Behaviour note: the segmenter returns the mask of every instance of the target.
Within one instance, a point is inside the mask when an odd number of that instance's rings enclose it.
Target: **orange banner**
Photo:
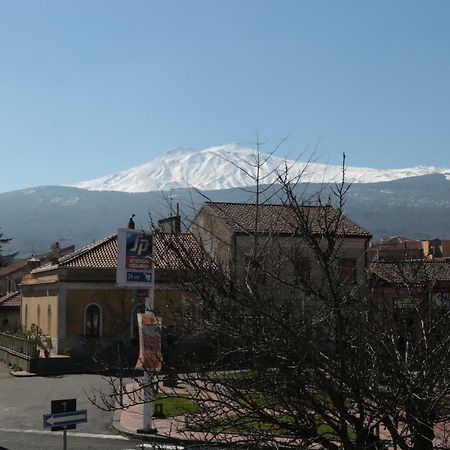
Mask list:
[[[136,364],[136,368],[156,371],[160,371],[162,367],[161,334],[162,322],[161,318],[146,314],[139,313],[137,316],[139,331],[139,356]]]

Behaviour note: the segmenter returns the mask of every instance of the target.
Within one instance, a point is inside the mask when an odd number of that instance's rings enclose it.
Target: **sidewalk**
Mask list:
[[[153,424],[157,431],[156,434],[144,434],[136,432],[143,426],[143,405],[132,405],[116,413],[113,426],[121,433],[130,435],[138,439],[173,445],[173,450],[177,448],[181,450],[185,447],[191,445],[206,445],[214,440],[217,446],[217,437],[222,442],[224,447],[229,446],[233,443],[233,438],[230,434],[226,437],[222,435],[222,440],[219,436],[205,433],[190,432],[185,429],[185,416],[180,416],[161,419],[153,419]],[[450,433],[446,423],[435,427],[435,437],[434,442],[435,448],[447,449],[450,448]],[[185,395],[190,392],[181,385],[178,389],[164,388],[160,391],[171,395],[176,394]],[[380,431],[381,437],[388,440],[390,436],[383,428]],[[133,384],[127,385],[127,390],[135,388]],[[388,446],[389,449],[393,449],[393,446]]]
[[[143,427],[143,404],[131,404],[130,406],[126,406],[122,409],[117,411],[114,418],[113,427],[121,433],[132,436],[139,439],[157,442],[162,442],[177,445],[181,448],[189,443],[194,444],[207,443],[209,437],[204,433],[200,433],[190,432],[185,430],[185,416],[180,416],[165,418],[153,418],[153,425],[156,430],[155,434],[139,433],[136,431]],[[160,387],[160,392],[170,395],[178,394],[185,395],[189,393],[181,384],[177,389]],[[131,392],[136,389],[136,385],[132,383],[126,386],[126,391]],[[129,397],[125,394],[122,401],[130,403]]]
[[[142,428],[143,424],[143,405],[133,405],[120,411],[117,411],[116,416],[114,419],[114,426],[117,430],[126,434],[136,435],[142,438],[146,436],[150,439],[154,437],[164,438],[178,440],[186,440],[187,436],[179,430],[183,428],[184,422],[184,417],[182,416],[175,418],[165,418],[153,419],[153,425],[156,429],[158,433],[145,435],[142,433],[138,433],[137,430]]]

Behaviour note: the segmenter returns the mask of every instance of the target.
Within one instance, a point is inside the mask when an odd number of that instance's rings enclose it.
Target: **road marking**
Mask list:
[[[108,439],[119,440],[127,440],[128,442],[129,438],[120,435],[100,434],[92,433],[70,432],[69,430],[68,435],[69,436],[84,438]],[[35,430],[11,428],[4,428],[0,427],[0,432],[25,433],[32,434],[55,435],[62,434],[62,432],[54,432],[43,430]]]
[[[142,444],[135,446],[139,449],[140,448],[149,448],[157,450],[184,450],[184,447],[180,446],[158,443],[153,443],[155,444]]]
[[[148,444],[144,443],[145,444],[139,444],[135,446],[138,450],[140,449],[145,450],[143,449],[162,450],[183,450],[186,448],[185,447],[167,444],[157,443]],[[129,449],[123,449],[126,450],[136,450],[131,448]]]

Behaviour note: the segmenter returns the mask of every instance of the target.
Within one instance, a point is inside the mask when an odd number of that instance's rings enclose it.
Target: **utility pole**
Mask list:
[[[129,219],[128,228],[118,229],[118,247],[116,281],[117,285],[122,287],[147,290],[145,301],[145,314],[138,314],[139,334],[139,358],[137,366],[143,368],[143,423],[138,432],[143,433],[156,433],[152,418],[152,402],[154,394],[152,373],[157,371],[160,367],[154,359],[158,352],[155,348],[155,336],[151,335],[156,332],[160,340],[160,321],[155,317],[154,310],[155,259],[154,255],[155,249],[154,235],[151,231],[135,230],[134,214]]]
[[[156,433],[156,429],[153,425],[152,411],[153,391],[153,387],[151,383],[150,369],[144,367],[143,385],[144,393],[143,416],[143,425],[142,432],[147,433]],[[154,250],[152,251],[152,282],[148,291],[148,295],[145,299],[145,312],[153,317],[154,317],[154,297],[155,275]],[[154,241],[153,243],[153,250],[154,248]]]

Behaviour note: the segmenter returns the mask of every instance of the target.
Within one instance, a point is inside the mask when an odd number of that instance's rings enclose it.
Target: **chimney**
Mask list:
[[[41,265],[41,263],[40,259],[39,259],[34,256],[31,257],[31,258],[27,260],[27,265],[29,270],[31,271],[35,269]]]
[[[59,258],[61,253],[61,249],[59,243],[60,242],[56,242],[51,246],[50,255],[50,262],[53,264],[58,264]]]
[[[160,232],[168,234],[180,234],[181,232],[181,220],[179,212],[179,205],[177,202],[177,212],[175,216],[173,216],[159,220],[158,223]]]

